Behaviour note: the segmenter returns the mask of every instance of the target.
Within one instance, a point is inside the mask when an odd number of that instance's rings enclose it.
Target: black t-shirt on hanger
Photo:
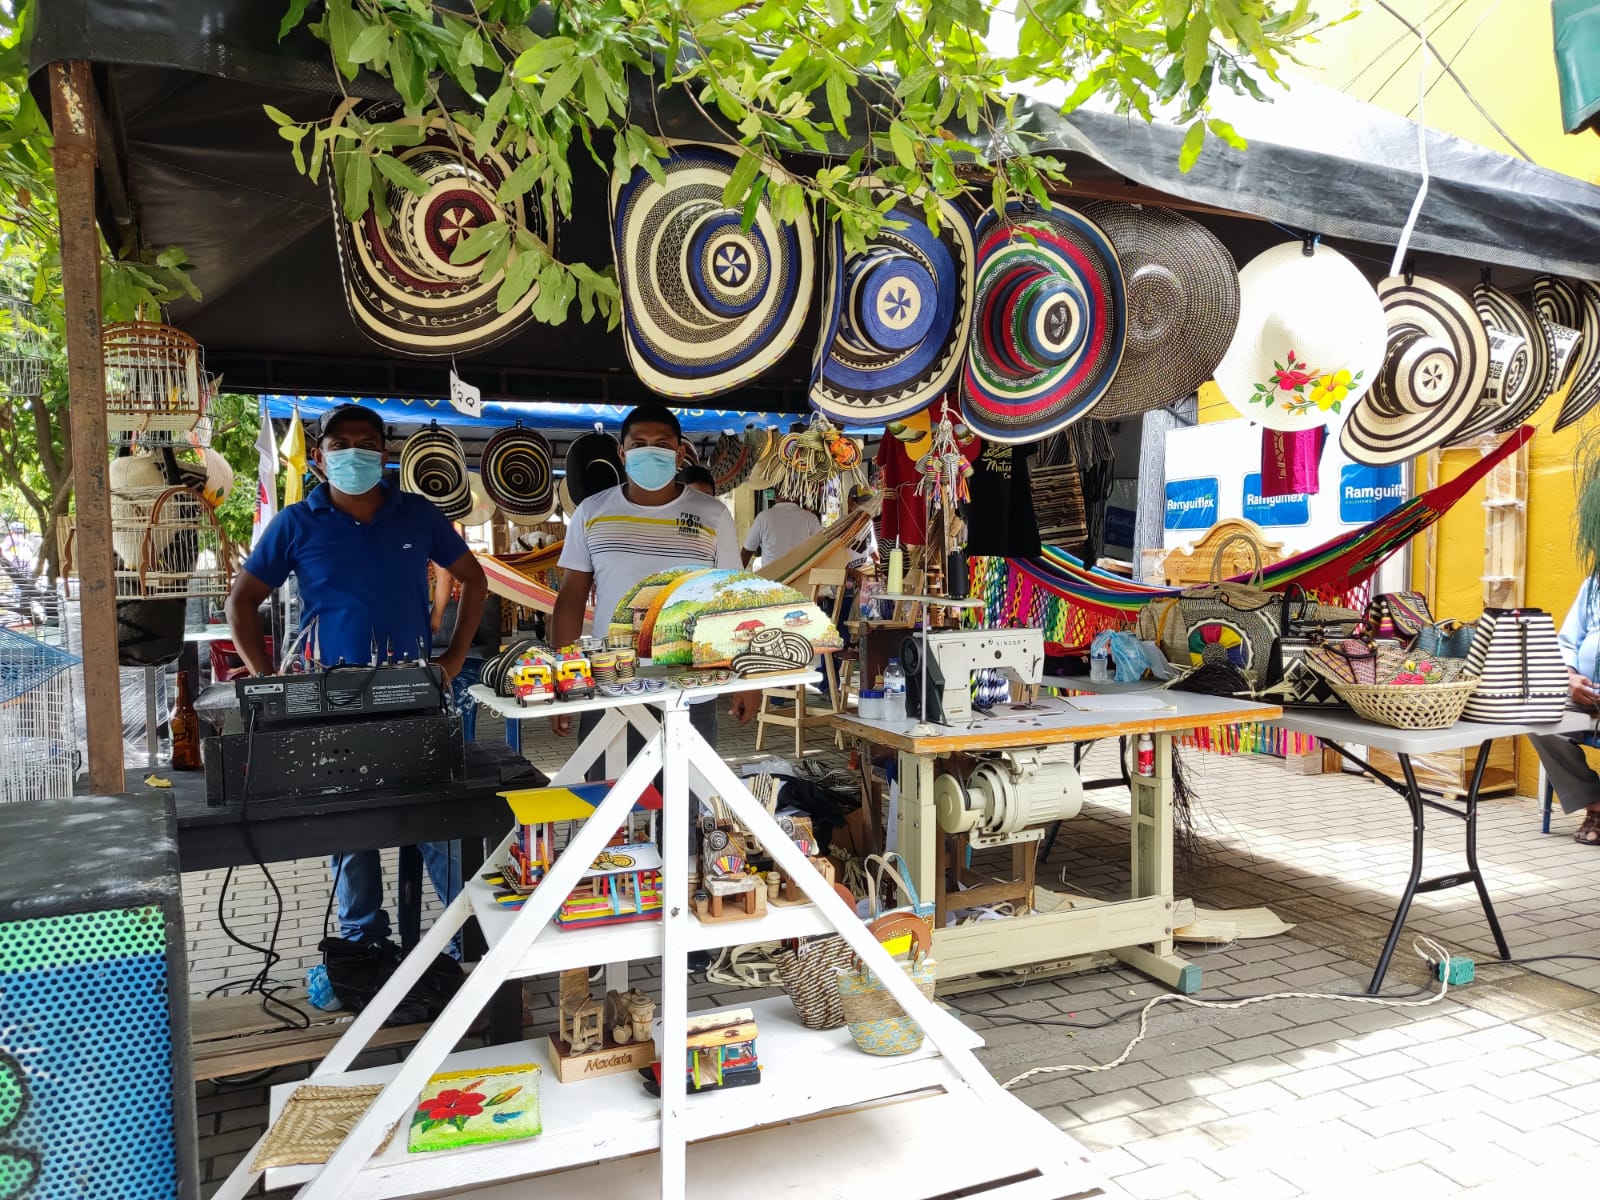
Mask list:
[[[1030,484],[1028,460],[1035,450],[1033,445],[1019,446],[986,443],[973,464],[973,473],[969,481],[970,500],[966,551],[969,556],[1032,557],[1041,554],[1041,543]]]

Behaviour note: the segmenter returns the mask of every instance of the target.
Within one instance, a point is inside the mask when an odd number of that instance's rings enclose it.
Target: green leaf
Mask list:
[[[584,92],[584,103],[590,121],[597,125],[605,122],[609,104],[604,83],[593,61],[585,59],[581,65],[581,74]]]
[[[842,75],[836,71],[828,75],[825,87],[828,110],[835,127],[841,134],[846,131],[850,107],[848,84]]]
[[[496,193],[496,202],[504,204],[524,195],[533,187],[544,167],[543,156],[533,155],[525,158],[505,177]]]
[[[485,105],[483,117],[473,142],[474,153],[481,158],[488,155],[495,143],[500,124],[506,112],[513,95],[513,88],[510,82],[506,81],[493,93]]]
[[[853,17],[851,0],[827,0],[829,17],[834,25],[842,25]]]
[[[429,185],[408,166],[395,157],[386,154],[375,157],[374,162],[379,172],[396,185],[418,196],[425,195]]]
[[[751,229],[760,210],[760,205],[767,188],[768,180],[763,176],[758,178],[745,199],[741,216],[741,229],[747,232]]]
[[[293,118],[271,105],[263,105],[264,111],[276,125],[281,126],[296,124]]]
[[[518,56],[513,67],[513,73],[524,79],[546,72],[573,56],[575,44],[571,38],[563,37],[544,38]]]
[[[1197,83],[1209,60],[1209,41],[1211,30],[1211,21],[1204,12],[1195,12],[1190,18],[1185,38],[1183,55],[1185,83],[1191,87]]]
[[[343,183],[343,210],[346,219],[352,222],[359,221],[365,214],[369,206],[372,175],[372,160],[364,150],[357,150],[344,153],[345,165]]]
[[[1180,172],[1188,172],[1196,162],[1203,146],[1205,135],[1205,125],[1197,120],[1188,130],[1181,148],[1178,163]]]
[[[428,97],[426,77],[426,71],[417,58],[411,42],[403,37],[394,42],[391,54],[390,71],[397,89],[405,103],[407,116],[418,116]]]
[[[917,161],[915,145],[910,131],[905,124],[899,121],[892,121],[890,127],[889,134],[891,146],[895,156],[900,165],[909,169],[916,169]]]
[[[463,35],[462,45],[457,55],[457,64],[464,67],[482,67],[486,60],[486,49],[476,30],[468,29]]]
[[[289,0],[289,6],[280,24],[278,37],[281,42],[289,33],[301,23],[309,6],[310,0]]]
[[[362,64],[369,63],[376,59],[387,49],[389,42],[389,31],[386,25],[372,25],[363,30],[352,42],[346,56],[350,62]]]
[[[1190,0],[1162,0],[1163,22],[1169,28],[1180,25],[1188,14],[1191,6]]]
[[[479,226],[459,242],[451,253],[449,261],[457,266],[471,262],[484,255],[496,244],[506,240],[507,230],[503,222],[496,221]]]
[[[542,115],[548,113],[558,105],[571,97],[574,83],[578,80],[583,64],[579,59],[573,58],[566,62],[549,77],[541,93],[538,105],[538,112]]]
[[[354,80],[360,68],[349,60],[350,48],[366,24],[354,7],[353,0],[327,0],[324,26],[333,55],[341,72],[348,80]]]
[[[718,19],[744,6],[748,0],[691,0],[687,7],[687,13],[691,22],[697,25],[701,23]]]
[[[761,158],[759,154],[747,151],[741,155],[724,189],[722,200],[724,207],[731,208],[741,205],[755,180],[761,165]]]
[[[504,278],[497,292],[496,301],[497,312],[504,313],[509,311],[527,292],[532,285],[540,264],[533,254],[522,253],[511,259],[505,268]],[[499,1100],[490,1100],[491,1106]]]
[[[1247,150],[1247,144],[1245,140],[1228,121],[1217,118],[1208,118],[1206,122],[1208,131],[1220,138],[1231,147],[1238,150]]]

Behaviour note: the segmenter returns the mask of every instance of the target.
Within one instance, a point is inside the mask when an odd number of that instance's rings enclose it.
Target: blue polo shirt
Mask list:
[[[449,567],[469,551],[466,544],[437,506],[423,496],[402,492],[391,478],[383,479],[384,504],[370,523],[363,524],[334,507],[325,484],[275,516],[243,568],[270,587],[281,586],[291,572],[296,575],[303,606],[301,629],[312,628],[311,647],[324,665],[370,663],[375,643],[379,657],[426,658],[431,644],[427,562]]]

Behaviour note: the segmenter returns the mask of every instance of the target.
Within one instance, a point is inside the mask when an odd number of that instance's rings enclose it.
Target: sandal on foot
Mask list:
[[[1574,835],[1574,841],[1587,845],[1600,845],[1600,812],[1589,810],[1582,824]]]

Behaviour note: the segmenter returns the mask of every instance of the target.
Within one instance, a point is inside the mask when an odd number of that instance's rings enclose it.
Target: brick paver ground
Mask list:
[[[1148,1034],[1122,1065],[1101,1072],[1040,1074],[1018,1085],[1017,1094],[1092,1150],[1117,1189],[1141,1200],[1276,1200],[1281,1197],[1443,1197],[1534,1196],[1545,1185],[1576,1195],[1599,1194],[1600,1149],[1593,1138],[1600,1086],[1600,962],[1564,961],[1500,967],[1470,889],[1419,897],[1389,976],[1388,992],[1416,1001],[1425,970],[1411,951],[1411,932],[1423,932],[1478,961],[1478,980],[1441,1001],[1404,1009],[1327,998],[1364,990],[1409,862],[1409,818],[1392,793],[1356,776],[1290,777],[1276,759],[1187,755],[1199,792],[1197,861],[1181,873],[1177,892],[1213,909],[1266,904],[1296,928],[1277,938],[1188,951],[1205,972],[1201,999],[1227,1000],[1291,990],[1322,994],[1218,1010],[1163,1003],[1150,1016]],[[1167,990],[1126,969],[1102,969],[1059,978],[1012,982],[948,998],[986,1039],[981,1059],[1003,1082],[1041,1065],[1111,1063],[1135,1036],[1140,1003]],[[1540,836],[1535,802],[1522,798],[1487,801],[1480,822],[1480,852],[1514,955],[1600,954],[1600,852],[1570,840],[1573,821],[1557,815],[1552,835]],[[1101,790],[1064,829],[1040,880],[1084,894],[1115,897],[1128,880],[1126,794]],[[207,1195],[264,1125],[267,1086],[306,1073],[286,1070],[244,1087],[198,1086]],[[193,994],[253,975],[260,962],[225,937],[214,916],[223,876],[214,871],[185,879]],[[300,982],[320,939],[329,879],[323,863],[306,861],[273,868],[287,901],[277,977]],[[231,926],[249,941],[269,934],[272,897],[252,868],[236,877],[224,906]],[[1441,817],[1430,825],[1428,873],[1458,869],[1461,826]],[[745,1000],[751,995],[701,981],[691,993],[704,1007]],[[543,1032],[552,1016],[549,996],[529,985],[532,1027]],[[548,769],[558,763],[564,747],[547,738],[529,746],[529,758]],[[750,734],[723,732],[730,758],[750,753]],[[1089,774],[1109,774],[1114,758],[1102,747],[1089,759]]]

